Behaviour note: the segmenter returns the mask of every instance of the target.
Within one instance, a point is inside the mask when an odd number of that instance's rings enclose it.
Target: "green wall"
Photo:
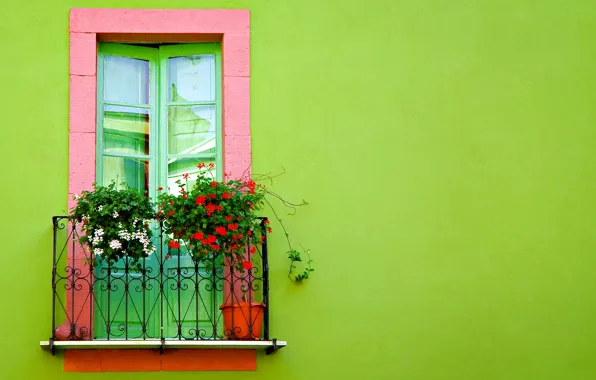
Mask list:
[[[68,13],[71,7],[163,7],[248,8],[252,13],[252,111],[254,172],[288,170],[275,184],[275,190],[293,199],[305,199],[311,204],[295,217],[285,219],[296,240],[313,250],[316,260],[315,277],[301,288],[285,280],[286,263],[281,236],[273,237],[273,334],[290,345],[271,357],[259,356],[257,373],[181,373],[121,374],[118,379],[353,379],[448,380],[481,379],[523,380],[596,378],[596,294],[594,290],[596,262],[596,46],[596,1],[548,0],[473,1],[333,0],[103,0],[5,1],[0,14],[1,154],[2,235],[4,272],[0,279],[3,301],[0,379],[36,378],[73,379],[78,375],[62,373],[62,358],[40,350],[37,343],[50,335],[51,215],[65,213],[67,199]],[[106,374],[86,374],[79,378],[108,378]]]

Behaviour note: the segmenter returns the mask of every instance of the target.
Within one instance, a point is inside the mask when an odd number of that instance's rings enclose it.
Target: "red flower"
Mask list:
[[[252,262],[248,261],[249,260],[244,260],[242,264],[243,268],[247,270],[251,270],[253,267],[253,266]]]
[[[197,196],[196,199],[196,204],[199,205],[203,205],[205,203],[206,199],[204,196]]]
[[[226,221],[232,221],[233,219],[233,217],[231,216],[225,216]]]
[[[269,224],[271,222],[267,219],[265,219],[264,223],[267,224]]]
[[[197,233],[193,234],[193,238],[196,240],[201,240],[205,237],[204,236],[202,232],[195,232]]]
[[[225,199],[232,199],[233,197],[233,195],[234,194],[225,192],[222,194],[222,198]]]
[[[216,194],[215,193],[211,193],[207,195],[210,199],[214,199],[216,198]]]
[[[268,229],[268,233],[271,233],[272,232],[272,228],[270,226]]]
[[[256,247],[254,246],[252,246],[250,250],[250,253],[253,254],[256,252]]]
[[[247,234],[248,236],[252,236],[252,231],[248,231]]]
[[[184,193],[185,192],[184,188],[181,188],[181,193]]]
[[[225,236],[227,232],[225,228],[226,227],[219,226],[215,228],[215,232],[220,235],[223,236]]]
[[[163,213],[162,209],[161,211],[160,209],[158,212],[158,215],[162,215]]]
[[[238,224],[228,224],[228,229],[231,231],[238,230]]]
[[[159,188],[156,190],[161,191],[163,190],[163,187],[159,186],[161,187],[157,187]]]
[[[203,163],[201,163],[197,165],[197,169],[198,167],[200,169],[205,167],[205,164]]]
[[[175,211],[173,210],[169,210],[171,211],[168,211],[167,217],[169,217],[173,215],[174,213],[175,215]]]
[[[250,179],[247,183],[247,187],[249,188],[249,192],[252,194],[256,193],[255,192],[256,185],[255,181],[251,180]]]
[[[183,194],[183,199],[187,199],[187,194]]]
[[[242,239],[243,237],[244,236],[240,233],[239,235],[238,233],[238,239]]]
[[[217,186],[218,182],[216,181],[212,181],[211,184],[211,188],[215,188]]]
[[[205,207],[207,211],[207,215],[210,216],[214,211],[218,210],[218,206],[213,205],[212,203],[208,203]]]
[[[262,235],[261,237],[261,241],[262,239],[264,242],[265,238],[265,235]]]
[[[214,244],[210,246],[212,250],[217,251],[221,250],[220,249],[219,245],[216,245]]]
[[[174,203],[173,201],[172,201],[170,201],[170,205],[172,205],[173,207]]]
[[[214,168],[215,166],[215,164],[214,163],[210,163],[209,166],[210,168]]]
[[[232,250],[236,250],[238,248],[238,244],[234,244],[230,246],[231,251]]]
[[[216,242],[217,239],[216,236],[212,235],[208,235],[206,240],[207,244],[211,244]]]
[[[175,240],[171,240],[169,244],[170,248],[177,249],[175,248],[180,248],[180,243]]]
[[[185,179],[188,179],[189,174],[187,173],[185,173],[181,176]]]

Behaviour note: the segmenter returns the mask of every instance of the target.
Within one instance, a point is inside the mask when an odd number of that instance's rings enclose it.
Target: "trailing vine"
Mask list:
[[[314,271],[312,264],[314,260],[311,257],[310,250],[305,248],[301,244],[302,252],[293,248],[290,236],[282,220],[269,200],[265,196],[264,201],[268,205],[283,231],[289,249],[287,252],[290,262],[287,276],[292,282],[301,283],[309,278],[310,273]],[[265,193],[277,199],[285,206],[293,210],[288,215],[295,215],[298,207],[305,206],[309,204],[304,200],[300,203],[293,203],[286,200],[276,193],[270,190],[265,188]],[[282,175],[285,173],[285,169],[280,173],[273,176],[269,174],[261,175],[256,177],[255,180],[260,181],[265,180],[269,180],[272,185],[273,179]],[[304,263],[303,267],[299,269],[296,264],[298,262]],[[302,257],[305,253],[306,258]]]

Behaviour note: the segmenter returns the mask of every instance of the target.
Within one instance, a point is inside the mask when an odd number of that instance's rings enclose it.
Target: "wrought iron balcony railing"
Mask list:
[[[160,228],[153,239],[157,251],[134,266],[125,258],[113,264],[94,256],[86,244],[81,243],[77,226],[66,216],[53,217],[52,318],[52,332],[50,340],[41,344],[54,352],[54,348],[97,347],[113,346],[159,348],[164,349],[169,346],[184,347],[196,346],[250,348],[264,347],[269,352],[284,346],[285,342],[270,340],[269,317],[269,286],[266,235],[262,244],[246,250],[247,259],[254,264],[251,270],[242,270],[213,263],[196,263],[185,251],[184,247],[173,249],[164,244],[164,234]]]

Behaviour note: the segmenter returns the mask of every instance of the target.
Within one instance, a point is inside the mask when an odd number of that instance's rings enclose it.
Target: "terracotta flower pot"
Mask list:
[[[246,302],[242,302],[231,305],[224,305],[220,306],[220,310],[222,310],[224,322],[224,334],[227,339],[244,340],[249,340],[260,339],[261,335],[262,321],[265,309],[265,304],[256,302],[250,303]]]

